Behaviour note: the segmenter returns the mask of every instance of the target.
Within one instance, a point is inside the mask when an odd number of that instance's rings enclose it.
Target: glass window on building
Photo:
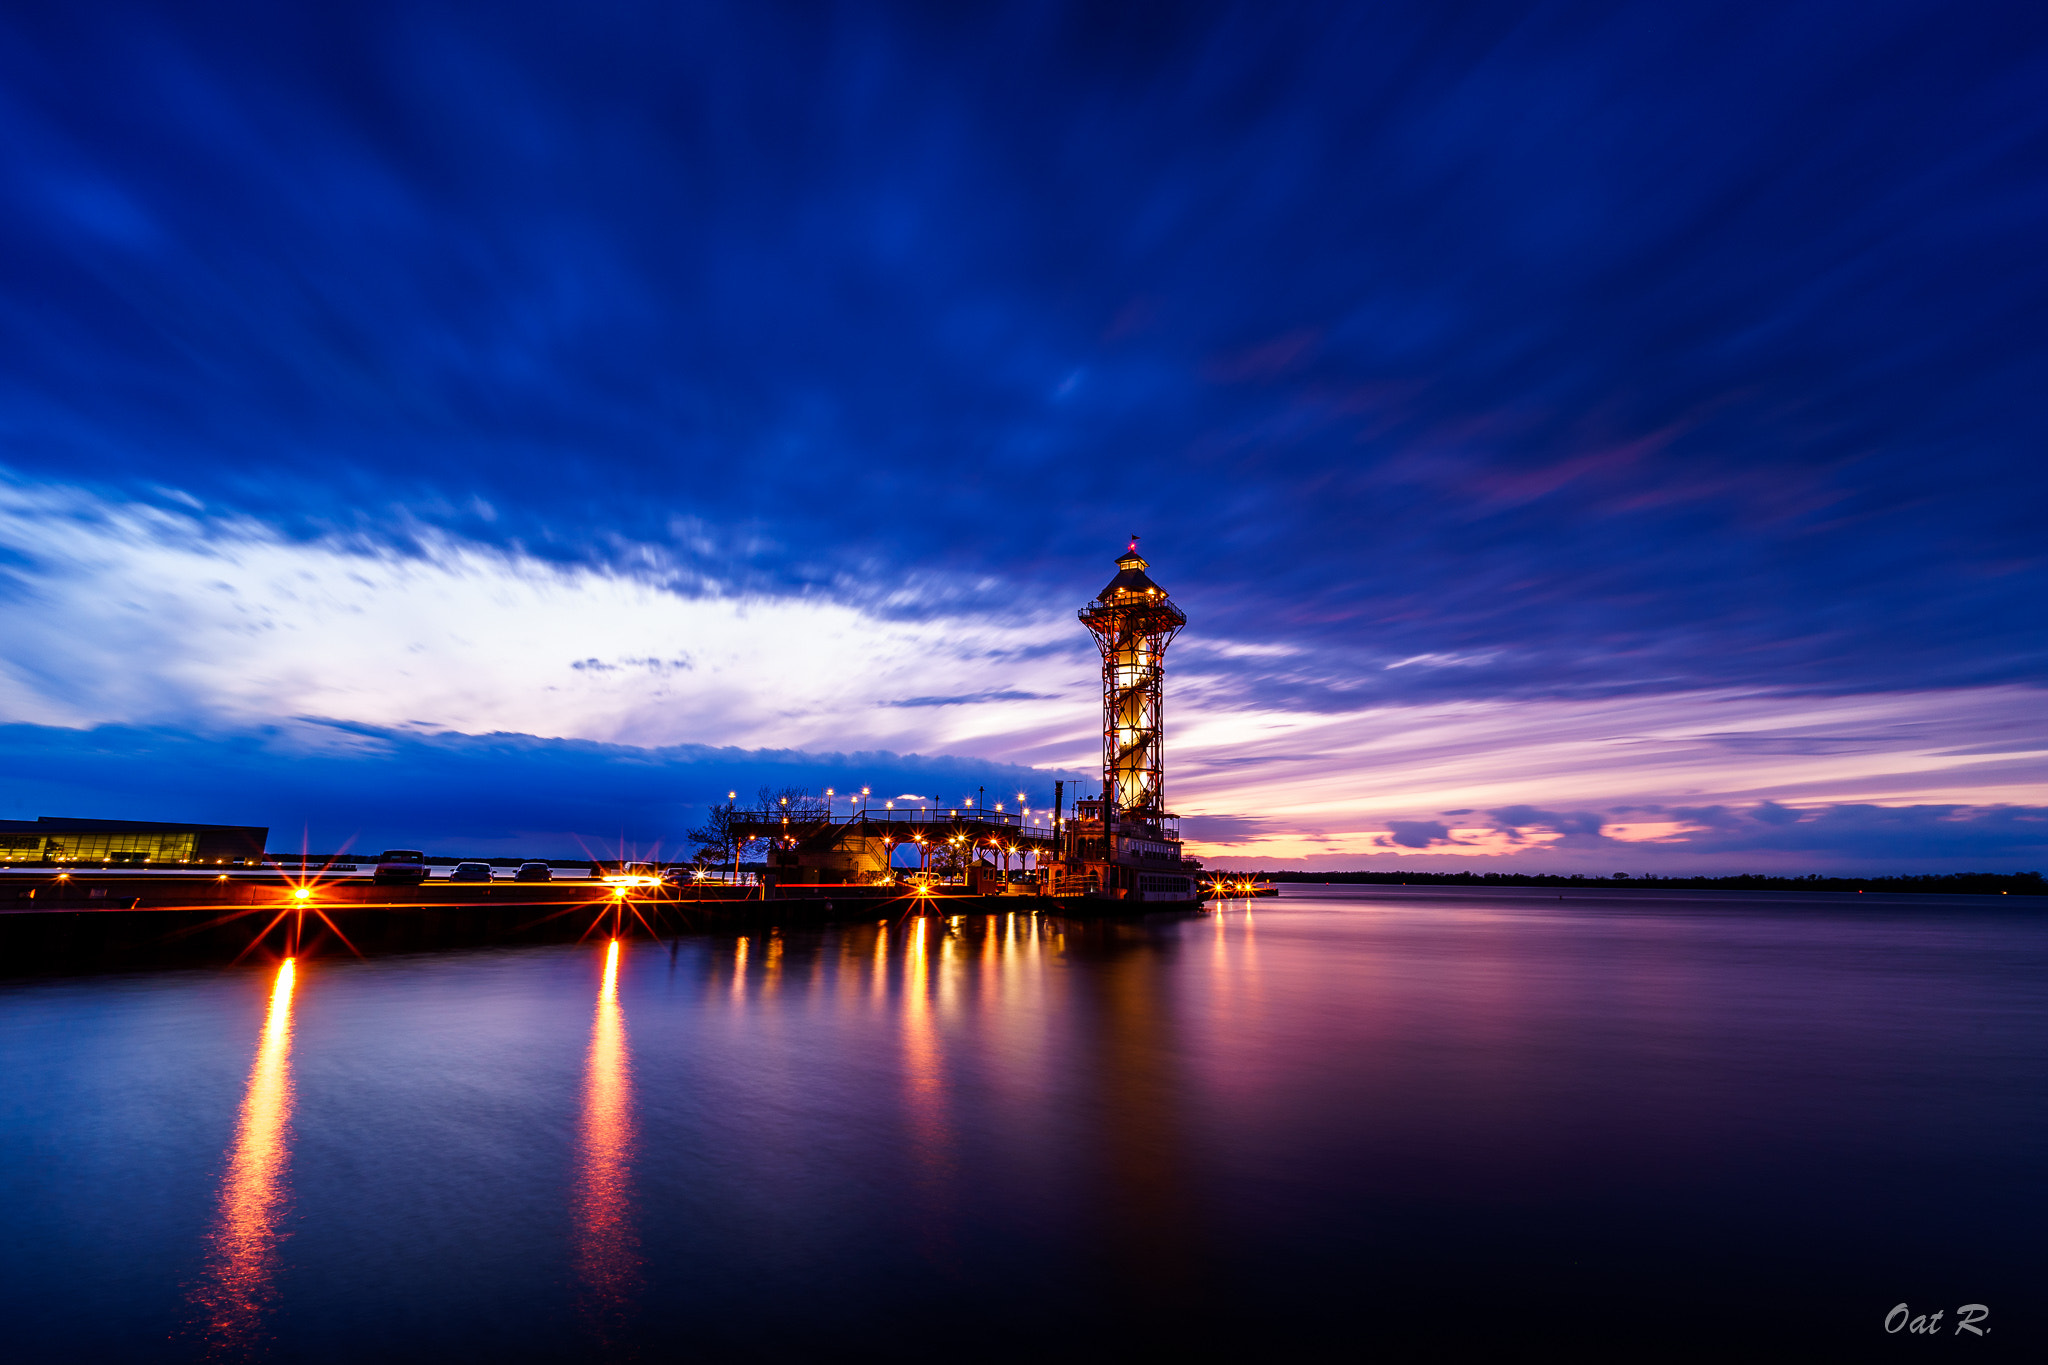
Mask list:
[[[0,863],[40,861],[43,857],[44,836],[37,834],[18,834],[0,833]]]
[[[49,836],[43,856],[52,861],[136,863],[188,862],[193,856],[197,839],[196,832],[159,833],[121,832],[81,832]]]

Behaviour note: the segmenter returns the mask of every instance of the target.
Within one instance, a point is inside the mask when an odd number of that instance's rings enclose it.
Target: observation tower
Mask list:
[[[1163,717],[1163,664],[1166,648],[1186,624],[1186,616],[1145,572],[1150,564],[1139,554],[1136,535],[1116,562],[1119,573],[1077,616],[1096,638],[1103,664],[1103,795],[1098,801],[1077,801],[1075,825],[1067,842],[1068,864],[1100,893],[1119,899],[1175,900],[1200,898],[1194,875],[1200,864],[1182,857],[1176,819],[1166,808],[1164,788]]]
[[[1157,818],[1165,814],[1163,771],[1163,661],[1166,648],[1186,624],[1187,617],[1145,573],[1150,564],[1138,553],[1135,535],[1125,553],[1116,560],[1119,572],[1078,617],[1096,638],[1103,662],[1104,792],[1110,817]]]

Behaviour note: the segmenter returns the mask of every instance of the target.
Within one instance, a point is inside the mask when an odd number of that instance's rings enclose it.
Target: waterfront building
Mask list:
[[[151,865],[261,865],[269,828],[195,823],[110,820],[44,816],[34,821],[0,821],[0,863]]]

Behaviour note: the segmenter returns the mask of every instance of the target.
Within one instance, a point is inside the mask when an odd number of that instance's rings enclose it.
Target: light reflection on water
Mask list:
[[[216,1222],[208,1237],[205,1280],[193,1291],[204,1317],[200,1329],[212,1356],[231,1357],[253,1354],[265,1338],[266,1318],[274,1305],[283,1233],[279,1225],[289,1206],[290,1125],[293,1096],[290,1060],[296,963],[288,958],[276,969],[263,1028],[249,1076],[218,1202]]]
[[[586,1067],[575,1192],[574,1271],[583,1291],[583,1308],[601,1340],[610,1338],[619,1329],[639,1285],[640,1249],[632,1218],[631,1183],[635,1130],[626,1028],[617,992],[621,942],[613,938],[606,947]]]
[[[184,1359],[171,1334],[194,1319],[214,1352],[307,1358],[910,1358],[1091,1358],[1118,1350],[1345,1349],[1571,1323],[1623,1337],[1739,1301],[1787,1332],[1918,1294],[2023,1307],[2047,1210],[2035,1160],[2048,1132],[2038,1077],[2048,1070],[2048,932],[2030,916],[1639,905],[1594,911],[1503,899],[1290,892],[1280,899],[1127,925],[1047,920],[1026,912],[505,951],[321,963],[278,970],[250,1063],[252,975],[177,973],[2,992],[0,996],[0,1289],[26,1358]],[[98,1215],[119,1231],[97,1262],[72,1251],[66,1229]],[[114,1275],[131,1287],[128,1314],[94,1317],[88,1286]],[[131,1286],[194,1279],[201,1287],[165,1308]],[[190,1143],[163,1114],[197,1112]],[[136,1187],[171,1191],[157,1204],[120,1198]]]
[[[943,933],[943,923],[917,917],[909,926],[900,985],[905,1094],[910,1121],[909,1144],[915,1160],[914,1188],[919,1214],[919,1239],[926,1257],[938,1263],[949,1261],[953,1254],[947,1227],[951,1207],[951,1186],[955,1175],[953,1131],[949,1119],[948,1079],[933,995],[943,981],[928,940],[935,929]],[[944,938],[941,945],[950,946],[953,940]]]

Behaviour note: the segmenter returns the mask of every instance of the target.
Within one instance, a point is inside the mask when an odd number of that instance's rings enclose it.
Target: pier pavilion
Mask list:
[[[732,812],[727,825],[735,840],[769,842],[764,881],[782,887],[877,884],[896,878],[895,856],[904,847],[916,848],[920,871],[930,872],[942,862],[960,862],[970,884],[988,879],[982,864],[1000,874],[1015,866],[1023,869],[1027,856],[1043,856],[1055,849],[1057,812],[1001,809],[977,801],[972,804],[900,806],[893,802],[869,803],[840,816],[827,803],[808,801]]]

